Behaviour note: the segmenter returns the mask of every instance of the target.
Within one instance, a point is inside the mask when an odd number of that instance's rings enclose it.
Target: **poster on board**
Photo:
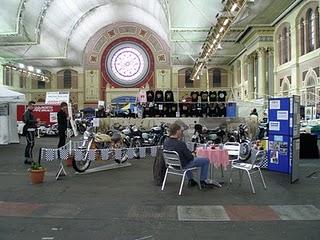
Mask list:
[[[280,109],[280,100],[270,100],[269,105],[269,109]]]

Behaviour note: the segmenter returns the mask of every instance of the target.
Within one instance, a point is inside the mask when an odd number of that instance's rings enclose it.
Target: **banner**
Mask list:
[[[46,92],[46,97],[45,104],[58,105],[62,102],[70,103],[69,102],[70,92]]]

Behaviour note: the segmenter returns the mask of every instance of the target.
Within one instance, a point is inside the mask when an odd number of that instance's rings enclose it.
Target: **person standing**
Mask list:
[[[25,124],[23,128],[23,133],[26,137],[26,140],[27,144],[25,150],[25,159],[24,164],[31,164],[33,161],[33,149],[35,142],[35,133],[37,128],[37,124],[39,121],[39,119],[35,119],[33,113],[35,102],[31,100],[28,104],[27,110],[24,114],[23,117],[23,121]]]
[[[62,102],[60,105],[60,110],[57,114],[58,122],[58,132],[59,138],[58,149],[66,144],[66,130],[67,132],[69,118],[67,113],[68,109],[68,106],[66,102]]]

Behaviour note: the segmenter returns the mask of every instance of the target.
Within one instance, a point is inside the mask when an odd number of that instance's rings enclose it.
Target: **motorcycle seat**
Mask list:
[[[96,134],[95,139],[96,142],[103,142],[110,143],[112,141],[110,136],[106,134]]]
[[[149,130],[140,130],[142,134],[143,133],[151,133],[153,131]]]

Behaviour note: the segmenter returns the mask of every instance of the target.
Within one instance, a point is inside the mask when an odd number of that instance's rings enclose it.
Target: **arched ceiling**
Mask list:
[[[83,51],[89,39],[100,29],[107,25],[118,22],[134,22],[145,26],[156,32],[171,47],[172,63],[177,64],[193,64],[193,59],[196,59],[207,36],[209,30],[216,20],[215,16],[224,8],[220,0],[94,0],[2,0],[0,11],[0,56],[9,60],[24,62],[38,66],[48,66],[81,65]],[[268,12],[268,18],[257,18],[261,12],[271,7],[273,0],[249,0],[254,5],[250,14],[250,22],[246,21],[237,24],[236,28],[232,29],[223,44],[225,45],[216,63],[223,64],[237,55],[244,47],[235,40],[244,32],[248,24],[270,24],[285,9],[296,0],[281,0],[281,7]]]

